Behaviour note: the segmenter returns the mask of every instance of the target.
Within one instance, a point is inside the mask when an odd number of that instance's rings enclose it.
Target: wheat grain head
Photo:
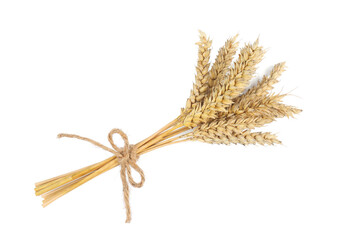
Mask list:
[[[196,69],[195,82],[191,91],[190,96],[187,100],[186,104],[185,111],[191,111],[197,103],[202,101],[205,95],[209,88],[209,77],[210,57],[211,47],[212,41],[208,38],[204,32],[199,31],[200,35],[200,41],[196,43],[198,46],[198,59]]]

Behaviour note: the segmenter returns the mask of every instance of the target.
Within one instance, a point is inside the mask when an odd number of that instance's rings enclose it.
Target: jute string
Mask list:
[[[131,220],[131,212],[129,200],[129,183],[133,186],[138,188],[142,187],[145,181],[145,176],[143,171],[136,163],[139,157],[137,154],[137,146],[129,144],[128,138],[126,134],[122,130],[118,129],[112,129],[108,135],[108,139],[112,147],[112,148],[107,147],[102,144],[95,141],[91,139],[77,135],[71,134],[66,134],[62,133],[58,135],[59,138],[63,137],[74,138],[89,142],[99,147],[116,155],[118,161],[121,167],[120,174],[123,186],[123,191],[124,199],[126,210],[126,223],[129,223]],[[124,142],[124,147],[120,148],[116,146],[113,140],[113,134],[119,134],[122,138]],[[141,178],[140,182],[135,182],[132,176],[131,169],[132,168],[137,172],[138,172]]]

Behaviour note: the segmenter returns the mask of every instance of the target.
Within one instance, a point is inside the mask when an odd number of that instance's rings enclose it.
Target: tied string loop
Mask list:
[[[74,138],[89,142],[96,146],[97,146],[116,155],[118,161],[121,167],[120,174],[123,186],[123,191],[124,199],[126,210],[126,223],[129,223],[131,220],[131,212],[129,200],[129,183],[134,187],[141,188],[145,181],[145,176],[143,171],[136,163],[139,157],[137,153],[137,146],[129,144],[128,138],[126,134],[122,130],[118,129],[112,129],[108,135],[108,139],[112,147],[112,148],[107,147],[102,144],[95,141],[91,139],[72,134],[62,134],[64,133],[58,135],[59,138],[63,137]],[[116,146],[113,140],[113,134],[119,134],[122,138],[124,142],[124,147],[120,148]],[[138,183],[132,178],[131,167],[140,175],[141,179]]]

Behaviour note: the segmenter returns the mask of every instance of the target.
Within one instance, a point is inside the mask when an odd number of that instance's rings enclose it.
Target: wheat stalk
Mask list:
[[[247,89],[259,63],[266,53],[257,40],[252,44],[246,44],[241,50],[236,60],[233,59],[239,45],[236,41],[237,35],[229,39],[219,51],[214,63],[210,67],[210,51],[212,41],[200,30],[200,40],[198,44],[198,58],[194,85],[185,107],[179,116],[153,134],[136,144],[132,153],[138,156],[162,147],[187,141],[199,141],[214,144],[241,144],[246,145],[251,144],[272,145],[281,143],[274,134],[267,132],[252,132],[253,129],[264,126],[282,117],[292,117],[302,111],[298,108],[283,104],[282,100],[287,94],[276,94],[272,92],[274,84],[278,82],[281,74],[285,69],[285,63],[276,64],[269,75],[264,77],[254,86]],[[101,162],[37,183],[35,189],[35,195],[44,197],[43,206],[47,206],[63,195],[71,191],[97,176],[121,164],[121,153],[116,154]],[[108,151],[115,152],[96,142],[95,144]],[[89,141],[93,143],[94,141],[87,138],[80,137],[80,139]],[[126,185],[123,180],[123,190]],[[71,136],[64,133],[62,136]]]

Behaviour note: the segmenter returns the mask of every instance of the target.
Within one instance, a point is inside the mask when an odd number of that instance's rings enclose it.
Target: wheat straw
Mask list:
[[[134,145],[129,145],[126,135],[120,130],[113,130],[108,136],[113,149],[107,147],[90,139],[71,134],[61,134],[60,137],[72,137],[91,142],[114,155],[101,162],[40,182],[36,183],[35,191],[36,195],[44,197],[43,206],[47,206],[62,196],[99,175],[111,169],[121,165],[121,171],[127,215],[127,222],[131,221],[131,212],[129,202],[129,183],[134,186],[141,187],[145,179],[144,173],[136,163],[139,156],[143,154],[165,146],[188,141],[199,141],[214,144],[239,144],[246,145],[251,144],[272,145],[281,143],[274,134],[267,132],[252,132],[252,130],[269,124],[279,118],[292,117],[302,111],[298,108],[284,104],[282,100],[288,94],[275,93],[271,92],[285,68],[285,63],[276,64],[268,76],[264,76],[256,85],[247,89],[259,63],[266,52],[259,44],[258,40],[251,44],[246,44],[240,51],[238,58],[233,60],[238,48],[237,35],[229,39],[219,51],[213,65],[210,67],[210,54],[212,41],[200,30],[200,40],[198,44],[198,59],[196,69],[195,82],[185,106],[178,117],[148,137]],[[123,150],[114,145],[111,135],[117,132],[122,135],[125,142]],[[135,183],[131,175],[131,166],[141,174],[142,183]]]

